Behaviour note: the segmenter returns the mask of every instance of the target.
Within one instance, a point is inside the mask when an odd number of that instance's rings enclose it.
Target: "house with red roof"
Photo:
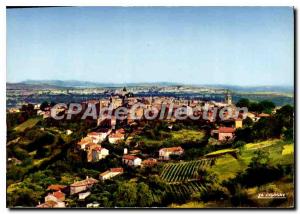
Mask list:
[[[47,188],[48,191],[60,191],[66,188],[66,186],[57,184],[51,184],[53,185],[49,185]]]
[[[109,150],[100,146],[98,146],[92,149],[92,160],[93,162],[98,161],[105,158],[109,155]]]
[[[184,153],[184,149],[183,148],[179,146],[180,147],[173,147],[165,148],[161,148],[159,151],[159,159],[164,160],[168,160],[170,159],[170,155],[182,155]]]
[[[136,167],[141,165],[142,159],[136,156],[130,155],[124,155],[122,159],[123,164],[133,167]]]
[[[52,193],[58,200],[63,201],[65,200],[65,194],[59,190],[59,191],[54,192]]]
[[[71,195],[88,190],[89,189],[95,184],[99,181],[93,178],[89,178],[88,175],[85,180],[77,181],[70,185],[70,193]]]
[[[92,138],[92,142],[95,143],[99,143],[103,142],[106,138],[111,132],[111,130],[109,129],[105,130],[101,130],[96,132],[91,132],[87,134],[87,138],[88,137]]]
[[[65,194],[63,193],[60,190],[53,193],[49,193],[45,198],[45,203],[37,205],[36,207],[39,208],[63,208],[67,207],[65,205],[64,199],[65,201]]]
[[[108,170],[104,172],[99,175],[99,179],[103,181],[109,179],[113,178],[114,177],[123,173],[124,172],[123,168],[119,167],[120,168],[111,168]]]
[[[221,141],[225,141],[233,139],[234,135],[234,133],[236,129],[231,127],[219,127],[218,132],[218,140]]]
[[[86,138],[82,138],[81,141],[80,140],[77,144],[77,147],[80,149],[87,149],[85,148],[87,144],[92,143],[92,138],[88,137],[84,137]]]
[[[120,132],[113,132],[115,133],[111,133],[108,137],[109,142],[113,144],[120,142],[125,139],[125,134]]]
[[[143,160],[141,165],[143,166],[141,167],[151,167],[156,165],[157,163],[157,159],[153,158],[147,158],[149,159]]]

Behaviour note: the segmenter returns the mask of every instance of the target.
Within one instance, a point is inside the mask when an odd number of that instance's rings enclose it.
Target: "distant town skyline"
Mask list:
[[[72,80],[119,84],[167,82],[194,85],[244,85],[248,86],[273,85],[294,86],[294,20],[292,7],[61,7],[46,8],[7,9],[7,82],[19,82],[27,80],[58,80],[67,81]]]

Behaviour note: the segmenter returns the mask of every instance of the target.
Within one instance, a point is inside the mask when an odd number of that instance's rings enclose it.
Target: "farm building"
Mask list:
[[[159,158],[162,160],[169,160],[171,154],[172,155],[182,155],[184,153],[184,149],[183,151],[182,147],[170,147],[168,148],[163,148],[159,150]]]
[[[129,166],[134,166],[134,167],[142,165],[141,164],[142,160],[139,158],[135,156],[129,155],[124,155],[122,159],[123,164],[125,164]]]
[[[109,179],[113,178],[114,177],[123,173],[124,172],[123,168],[111,168],[111,169],[104,172],[99,175],[99,179],[103,181]]]
[[[97,179],[91,178],[90,178],[87,176],[85,180],[78,181],[73,183],[73,184],[70,185],[70,194],[72,195],[86,190],[90,188],[99,181],[95,180]]]
[[[230,140],[234,137],[235,128],[229,127],[219,127],[218,132],[218,139],[219,141]]]

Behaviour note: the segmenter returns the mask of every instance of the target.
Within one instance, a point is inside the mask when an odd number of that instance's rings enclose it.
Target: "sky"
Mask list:
[[[169,82],[188,84],[222,84],[251,86],[256,85],[281,85],[292,86],[294,81],[294,36],[293,9],[289,7],[119,7],[53,7],[46,8],[7,9],[7,82],[18,82],[26,80],[77,80],[110,83]]]

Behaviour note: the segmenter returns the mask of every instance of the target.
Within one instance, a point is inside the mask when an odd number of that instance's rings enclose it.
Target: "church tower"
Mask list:
[[[229,94],[229,90],[228,89],[225,95],[225,103],[229,105],[233,104],[232,103],[232,97],[230,93]]]

